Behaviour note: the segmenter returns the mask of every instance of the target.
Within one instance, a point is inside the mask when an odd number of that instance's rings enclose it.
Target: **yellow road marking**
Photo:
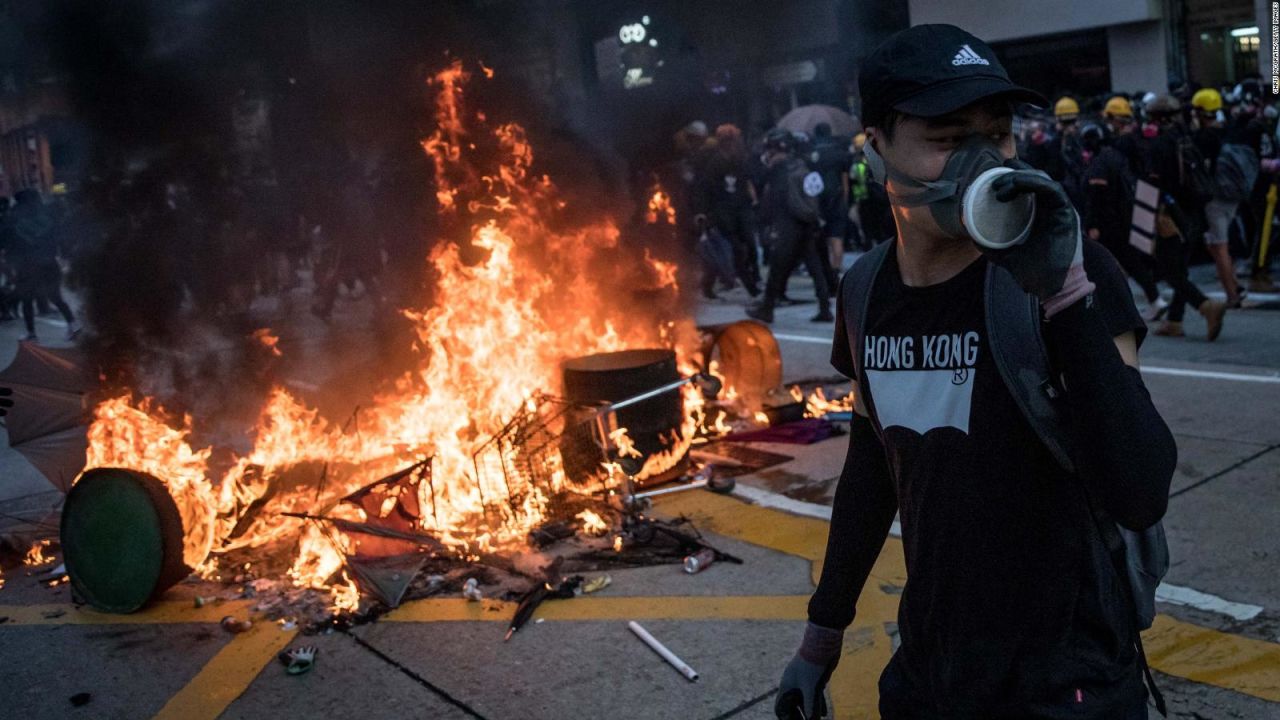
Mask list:
[[[1151,666],[1163,672],[1197,682],[1225,688],[1274,702],[1280,702],[1280,645],[1232,634],[1219,632],[1176,620],[1164,615],[1158,615],[1153,627],[1144,634],[1144,644]]]
[[[658,596],[619,597],[615,596],[585,596],[567,600],[548,600],[538,608],[534,617],[554,621],[626,620],[638,619],[687,620],[767,620],[796,621],[806,619],[807,596],[783,595],[778,596]],[[382,617],[381,621],[398,622],[476,621],[494,621],[509,622],[516,608],[516,603],[496,601],[470,602],[460,598],[418,600],[408,603]]]
[[[1167,674],[1280,703],[1280,645],[1207,629],[1162,615],[1144,636],[1151,665]],[[896,621],[898,595],[881,590],[881,583],[901,587],[906,581],[901,540],[889,537],[859,602],[857,616],[847,634],[842,659],[830,686],[839,719],[877,718],[878,677],[892,649],[883,623]],[[600,595],[544,603],[535,616],[555,621],[645,619],[709,620],[732,619],[799,621],[806,618],[808,596],[691,596],[623,597]],[[663,497],[658,505],[664,515],[686,514],[705,530],[810,560],[813,582],[820,576],[829,524],[821,520],[801,517],[708,493],[688,493]],[[273,623],[259,622],[248,632],[231,640],[162,710],[158,718],[214,718],[229,706],[297,632],[283,632]],[[252,603],[240,600],[196,608],[189,601],[160,602],[132,615],[110,615],[66,604],[0,607],[0,617],[9,616],[5,626],[145,624],[216,622],[225,615],[244,616]],[[456,597],[413,601],[381,618],[388,622],[509,621],[516,604],[490,600],[475,604]]]
[[[169,700],[156,716],[156,720],[214,720],[245,691],[262,670],[297,634],[297,630],[283,631],[273,623],[260,622],[244,633],[234,637],[213,657],[187,685]]]
[[[897,621],[898,596],[881,591],[881,583],[901,587],[905,582],[905,563],[901,540],[889,538],[874,566],[866,587],[858,600],[855,621],[847,631],[841,659],[829,685],[837,720],[861,720],[878,717],[878,677],[892,655],[891,643],[884,629],[884,623]],[[689,492],[662,497],[655,505],[664,515],[686,515],[701,529],[811,560],[811,579],[816,584],[821,573],[829,526],[828,521],[802,517],[747,503],[731,497],[702,492]]]
[[[9,626],[52,625],[118,625],[141,624],[215,623],[225,616],[245,617],[251,603],[245,599],[210,604],[197,609],[191,601],[165,601],[153,603],[142,610],[131,614],[114,614],[100,612],[86,606],[77,606],[70,603],[30,605],[0,605],[0,617],[9,617],[8,621],[0,625],[0,631]]]

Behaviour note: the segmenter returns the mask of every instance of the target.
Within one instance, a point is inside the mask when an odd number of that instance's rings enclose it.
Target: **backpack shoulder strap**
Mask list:
[[[1058,396],[1040,326],[1039,302],[1021,288],[1007,271],[992,263],[988,265],[985,296],[987,332],[994,360],[1006,386],[1038,437],[1063,468],[1074,475],[1075,467],[1070,450],[1071,445],[1065,422],[1054,401]],[[1167,570],[1168,557],[1162,524],[1158,524],[1141,534],[1131,533],[1117,525],[1087,491],[1085,496],[1103,542],[1113,562],[1123,594],[1133,611],[1133,640],[1145,680],[1160,713],[1167,716],[1165,703],[1150,671],[1138,628],[1149,627],[1155,612],[1153,600],[1146,600],[1147,591],[1160,581],[1158,577],[1136,579],[1134,573],[1148,567],[1163,565]],[[1161,555],[1153,558],[1140,557],[1143,552]],[[1127,541],[1122,533],[1129,533],[1135,536]],[[1141,596],[1137,591],[1138,587],[1145,588]]]
[[[1002,378],[1022,413],[1058,463],[1070,473],[1075,469],[1070,450],[1069,434],[1062,417],[1054,403],[1059,394],[1053,381],[1048,356],[1041,333],[1038,301],[1020,287],[1009,272],[993,263],[988,263],[985,298],[986,329],[993,357]]]
[[[876,279],[888,253],[893,250],[894,242],[886,240],[861,256],[846,273],[842,279],[840,289],[844,320],[859,391],[877,435],[882,435],[882,429],[877,418],[862,364],[865,329],[871,293]]]

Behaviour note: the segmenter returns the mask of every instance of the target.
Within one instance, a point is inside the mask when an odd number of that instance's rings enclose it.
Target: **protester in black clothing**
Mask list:
[[[709,134],[705,122],[694,120],[676,132],[673,137],[675,157],[660,170],[660,184],[668,191],[675,214],[681,243],[693,248],[702,229],[696,220],[695,201],[697,193],[700,163],[707,157],[706,148]],[[715,300],[715,270],[703,262],[701,286],[704,297]]]
[[[1258,140],[1249,138],[1249,119],[1241,116],[1234,117],[1230,133],[1223,120],[1221,109],[1223,105],[1220,93],[1210,87],[1196,92],[1193,101],[1197,128],[1193,134],[1193,140],[1202,157],[1211,164],[1215,180],[1213,197],[1204,205],[1205,232],[1204,237],[1206,250],[1213,260],[1219,280],[1226,294],[1228,307],[1240,308],[1244,294],[1237,281],[1228,245],[1229,228],[1241,203],[1248,199],[1259,173]]]
[[[80,331],[70,308],[61,294],[62,272],[57,260],[58,252],[54,220],[43,205],[37,190],[26,189],[15,194],[16,205],[6,218],[6,255],[17,269],[15,292],[20,302],[27,333],[25,340],[35,342],[38,338],[34,326],[35,304],[42,299],[54,305],[63,316],[67,326],[66,337],[72,340]]]
[[[1068,195],[1077,211],[1083,213],[1085,206],[1086,165],[1083,146],[1080,137],[1079,108],[1076,102],[1068,97],[1064,97],[1055,105],[1056,133],[1045,146],[1043,170],[1053,179],[1061,184]]]
[[[820,122],[814,129],[814,140],[810,155],[810,166],[818,173],[823,182],[820,204],[824,222],[825,256],[827,261],[830,288],[834,289],[838,281],[838,274],[843,265],[844,241],[848,223],[850,180],[849,171],[853,161],[848,138],[832,137],[830,125]]]
[[[1148,314],[1145,319],[1155,321],[1167,309],[1167,305],[1160,297],[1148,258],[1129,243],[1134,203],[1135,184],[1142,167],[1133,125],[1121,127],[1119,134],[1110,139],[1103,138],[1101,131],[1094,126],[1089,128],[1089,143],[1093,144],[1095,136],[1100,139],[1099,148],[1087,170],[1087,197],[1086,210],[1082,218],[1087,235],[1090,239],[1098,241],[1114,255],[1124,270],[1142,289],[1148,304]]]
[[[830,308],[830,294],[823,263],[818,248],[817,234],[823,223],[816,192],[807,191],[805,181],[810,172],[804,162],[794,155],[794,139],[788,131],[778,129],[770,132],[766,139],[766,162],[769,172],[762,194],[762,204],[772,240],[772,248],[768,278],[763,299],[760,303],[747,309],[748,316],[766,322],[772,322],[774,309],[785,292],[787,280],[799,262],[803,261],[813,281],[819,310],[811,320],[815,322],[829,322],[833,320]]]
[[[1196,231],[1195,218],[1203,201],[1194,185],[1195,161],[1200,155],[1180,119],[1181,105],[1176,99],[1166,95],[1156,98],[1146,111],[1158,129],[1158,134],[1151,142],[1147,178],[1160,192],[1160,204],[1157,215],[1155,257],[1158,277],[1175,289],[1166,320],[1154,331],[1156,335],[1178,337],[1184,336],[1182,324],[1186,304],[1194,306],[1207,322],[1207,338],[1211,341],[1220,336],[1226,309],[1226,304],[1208,299],[1188,277],[1186,236]]]
[[[738,279],[751,297],[758,297],[760,279],[755,236],[754,209],[756,198],[754,188],[748,176],[747,154],[740,130],[734,125],[727,124],[716,127],[714,148],[707,151],[699,167],[693,195],[694,220],[696,224],[704,224],[715,229],[729,241],[733,248],[735,269]]]
[[[1035,192],[1036,214],[1029,238],[1014,251],[984,254],[951,224],[947,197],[921,205],[911,187],[943,177],[960,148],[988,139],[1005,159],[1013,156],[1010,103],[1044,100],[1012,83],[987,44],[951,25],[920,25],[893,35],[868,57],[859,78],[869,145],[881,156],[900,236],[873,286],[865,321],[843,296],[831,355],[835,368],[856,376],[854,357],[863,369],[847,458],[836,490],[826,557],[801,648],[784,673],[776,710],[784,717],[799,696],[805,717],[821,717],[821,692],[839,658],[842,634],[898,510],[908,578],[898,611],[901,644],[880,679],[880,714],[887,720],[942,717],[975,720],[1047,718],[1146,719],[1146,709],[1132,611],[1091,512],[1091,497],[1122,525],[1134,530],[1149,527],[1162,517],[1177,456],[1171,434],[1154,408],[1135,365],[1144,328],[1116,264],[1097,244],[1081,240],[1078,220],[1062,187],[1020,162],[993,185],[999,199]],[[1037,300],[1054,373],[1061,377],[1073,446],[1089,450],[1076,456],[1077,475],[1066,472],[1035,433],[993,364],[995,338],[984,321],[985,277],[992,263]],[[850,326],[862,327],[864,347],[850,347]]]

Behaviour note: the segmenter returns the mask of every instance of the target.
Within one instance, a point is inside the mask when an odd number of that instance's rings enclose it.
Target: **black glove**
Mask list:
[[[14,406],[11,398],[13,389],[5,387],[0,387],[0,417],[6,416],[8,409]]]
[[[780,681],[778,698],[775,703],[775,715],[782,720],[816,720],[827,716],[828,710],[823,692],[838,662],[842,643],[843,631],[808,623],[798,652],[788,664]]]
[[[780,684],[778,698],[775,703],[775,716],[781,720],[814,720],[827,717],[828,709],[825,702],[824,691],[838,660],[832,660],[825,666],[814,664],[796,655],[785,668]]]
[[[1082,248],[1079,217],[1063,188],[1046,174],[1015,158],[1004,162],[1014,171],[1002,175],[991,184],[997,199],[1006,202],[1026,193],[1033,193],[1036,201],[1033,223],[1025,242],[1003,250],[981,249],[997,264],[1008,270],[1023,289],[1045,302],[1062,291],[1071,267],[1082,263]]]

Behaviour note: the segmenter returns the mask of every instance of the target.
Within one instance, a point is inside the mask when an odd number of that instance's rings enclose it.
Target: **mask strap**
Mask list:
[[[898,205],[906,207],[916,207],[926,205],[952,197],[956,194],[958,186],[957,182],[953,180],[924,181],[909,176],[886,164],[885,169],[887,177],[897,185],[923,190],[921,192],[910,194],[890,193]]]
[[[864,147],[864,154],[873,180],[885,185],[887,179],[892,179],[896,185],[922,190],[922,192],[906,195],[894,192],[889,193],[900,206],[913,207],[925,205],[952,197],[957,193],[958,185],[954,180],[925,181],[919,180],[899,171],[890,165],[880,156],[870,139]]]

